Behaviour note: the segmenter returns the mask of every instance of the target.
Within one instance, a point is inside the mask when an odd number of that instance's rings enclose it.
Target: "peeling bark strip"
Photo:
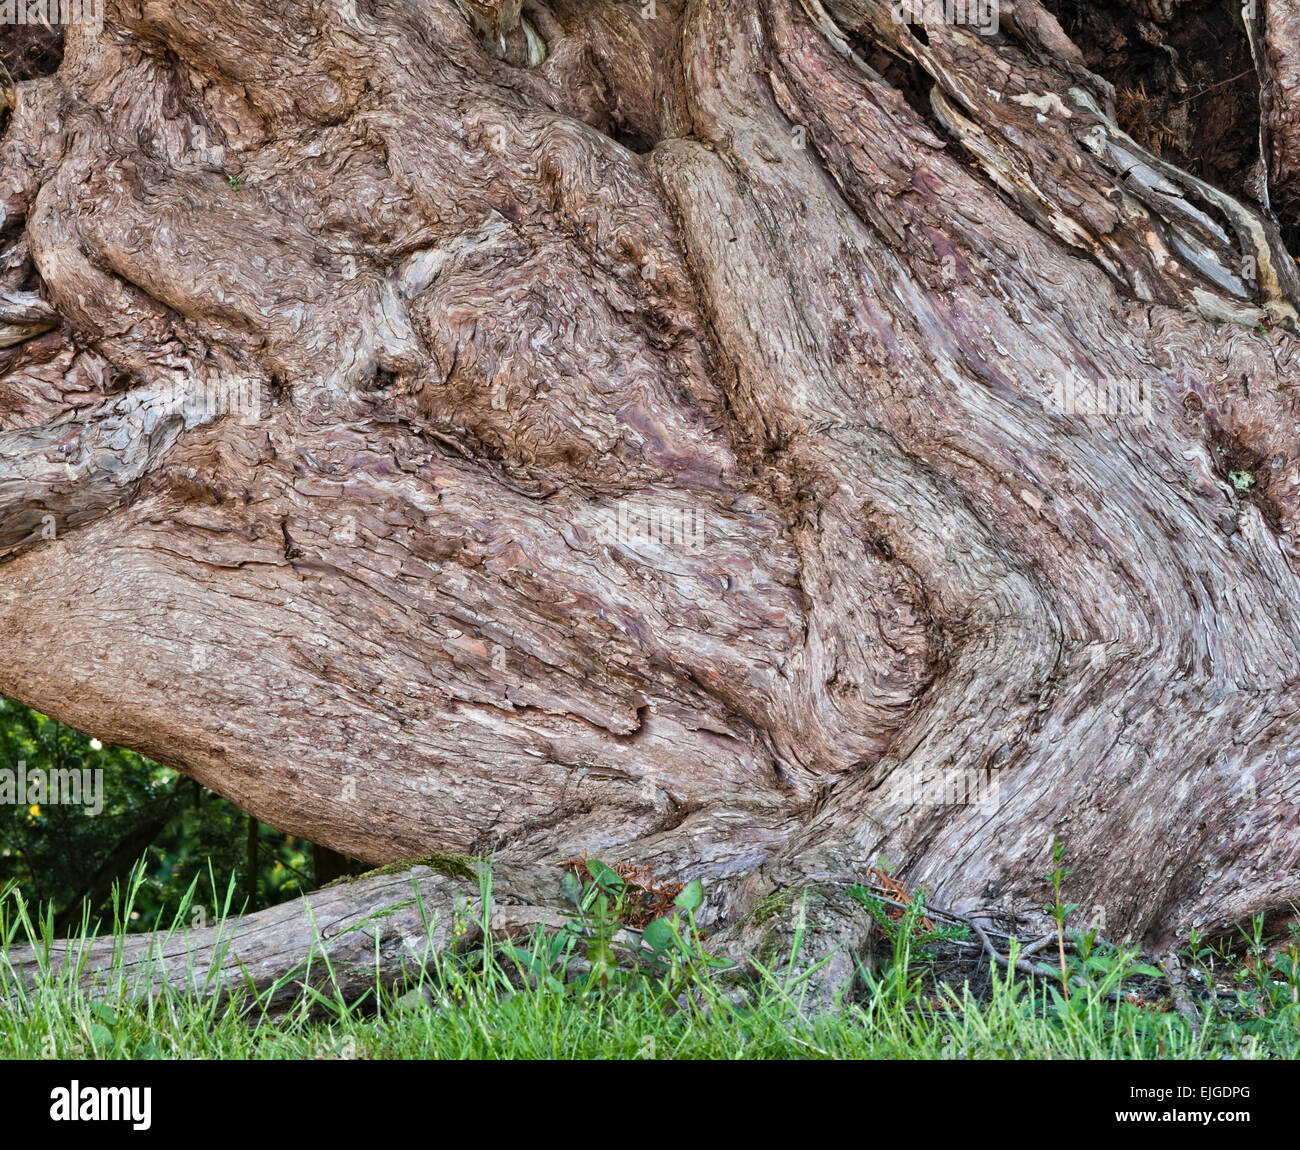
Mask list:
[[[36,292],[10,292],[0,291],[0,349],[14,346],[53,328],[57,323],[57,313]]]
[[[1300,897],[1300,587],[1295,536],[1300,486],[1296,264],[1266,212],[1152,154],[1117,124],[1113,94],[1038,0],[1001,6],[995,35],[924,6],[902,22],[886,0],[692,0],[686,3],[279,3],[109,3],[103,32],[70,27],[58,75],[17,85],[0,154],[2,330],[23,329],[0,365],[0,690],[84,729],[177,766],[271,824],[376,864],[446,850],[539,864],[590,852],[715,881],[722,924],[777,887],[865,871],[884,855],[953,910],[1034,916],[1054,834],[1068,841],[1073,901],[1110,933],[1161,947],[1192,926],[1212,934],[1257,911],[1281,918]],[[234,382],[258,397],[237,409],[195,401]],[[1299,99],[1290,71],[1269,72],[1275,110]]]
[[[122,399],[109,402],[87,415],[46,427],[0,433],[0,561],[29,546],[56,538],[60,530],[74,530],[126,504],[141,480],[176,439],[184,423],[184,396],[156,396],[133,392]]]

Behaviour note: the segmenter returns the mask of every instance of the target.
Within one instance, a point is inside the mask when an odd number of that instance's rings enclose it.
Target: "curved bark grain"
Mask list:
[[[652,18],[619,4],[251,3],[111,3],[103,35],[70,29],[59,74],[18,86],[0,160],[0,194],[15,268],[27,254],[60,325],[0,353],[0,689],[72,724],[176,766],[272,824],[376,864],[445,849],[541,863],[590,852],[718,880],[714,913],[725,923],[775,888],[863,870],[884,854],[953,909],[1034,917],[1054,835],[1069,841],[1074,900],[1113,934],[1163,946],[1192,926],[1212,934],[1257,911],[1284,917],[1300,896],[1297,508],[1297,269],[1275,217],[1149,153],[1117,124],[1112,94],[1038,0],[1002,5],[997,36],[943,23],[932,10],[901,24],[883,0],[660,1]]]

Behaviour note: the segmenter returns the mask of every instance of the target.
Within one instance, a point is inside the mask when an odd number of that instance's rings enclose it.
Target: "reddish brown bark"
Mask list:
[[[0,160],[11,292],[0,320],[25,337],[0,354],[0,689],[98,735],[174,764],[270,823],[377,864],[446,849],[543,863],[591,851],[714,880],[711,912],[728,920],[775,886],[863,872],[883,854],[953,908],[1034,917],[1054,835],[1069,841],[1072,897],[1113,934],[1164,946],[1192,926],[1211,933],[1258,911],[1284,916],[1300,894],[1297,745],[1297,268],[1270,213],[1152,154],[1117,124],[1113,93],[1038,0],[1003,4],[995,36],[923,12],[908,25],[882,0],[659,1],[649,19],[633,4],[348,3],[111,3],[102,36],[71,30],[58,75],[18,85]],[[1294,76],[1276,65],[1270,163],[1285,169]]]

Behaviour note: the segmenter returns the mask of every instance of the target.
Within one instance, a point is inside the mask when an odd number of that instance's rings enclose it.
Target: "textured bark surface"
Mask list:
[[[446,850],[545,863],[588,852],[714,880],[712,914],[728,921],[777,888],[862,871],[883,855],[951,908],[1034,917],[1054,835],[1066,838],[1075,870],[1068,895],[1110,933],[1161,947],[1192,926],[1212,934],[1259,910],[1280,918],[1300,899],[1300,629],[1297,272],[1280,215],[1156,156],[1118,125],[1114,92],[1038,0],[1003,1],[996,35],[945,22],[933,4],[904,24],[885,0],[659,0],[650,17],[630,3],[110,2],[103,34],[71,28],[58,74],[17,85],[0,154],[4,254],[0,349],[0,692],[181,769],[276,826],[375,864]],[[1264,10],[1260,141],[1275,191],[1294,188],[1295,28],[1271,1]]]
[[[1262,28],[1258,21],[1251,25],[1263,86],[1263,139],[1273,198],[1277,203],[1279,213],[1294,222],[1300,221],[1300,8],[1273,0],[1266,8]]]
[[[111,939],[77,940],[38,955],[29,948],[13,948],[8,975],[18,984],[31,986],[74,967],[85,986],[108,980],[128,994],[146,996],[165,988],[201,997],[257,996],[258,1006],[276,1014],[301,1001],[301,988],[309,985],[354,1004],[374,990],[377,978],[387,986],[415,980],[437,952],[482,944],[485,930],[496,938],[523,937],[538,927],[558,927],[564,921],[554,904],[552,874],[504,863],[495,867],[486,912],[478,880],[465,863],[446,856],[433,867],[423,864],[397,874],[382,874],[315,892],[308,907],[291,902],[246,917],[224,919],[216,924]]]

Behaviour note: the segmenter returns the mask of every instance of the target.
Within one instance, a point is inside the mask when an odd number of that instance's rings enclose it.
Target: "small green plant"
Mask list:
[[[1281,989],[1281,999],[1294,1007],[1300,1007],[1300,928],[1294,922],[1288,926],[1288,944],[1283,948],[1279,948],[1273,959],[1273,969],[1274,979]]]
[[[570,924],[571,932],[584,939],[589,971],[588,982],[604,990],[624,979],[613,946],[613,938],[621,928],[626,909],[627,886],[624,880],[608,864],[592,859],[585,864],[592,880],[585,884],[572,872],[566,872],[562,885],[562,893],[576,909],[575,917]]]
[[[1287,945],[1274,948],[1272,938],[1265,933],[1265,916],[1261,912],[1252,918],[1249,929],[1238,928],[1245,944],[1244,955],[1240,962],[1234,965],[1233,976],[1237,986],[1238,1007],[1248,1016],[1260,1017],[1300,1003],[1300,934],[1293,923],[1289,929],[1289,939]]]
[[[560,892],[572,908],[568,923],[559,931],[536,930],[529,948],[505,944],[500,948],[530,985],[583,994],[625,990],[658,990],[670,1004],[691,986],[704,983],[712,971],[734,965],[708,953],[695,916],[703,904],[703,886],[698,879],[683,885],[672,900],[672,913],[657,916],[640,926],[631,925],[641,912],[646,891],[600,860],[590,859],[581,864],[589,877],[585,881],[570,869],[563,878]],[[569,982],[568,967],[579,953],[587,960],[586,978]]]
[[[157,1057],[157,1051],[151,1042],[133,1047],[128,1029],[124,1026],[122,1017],[118,1010],[106,1002],[93,1002],[88,1004],[85,1014],[79,1019],[81,1031],[85,1038],[85,1050],[96,1058]]]
[[[930,948],[934,943],[970,941],[970,928],[960,924],[933,923],[925,915],[925,891],[919,891],[902,910],[890,906],[870,887],[860,884],[854,884],[849,887],[849,894],[864,906],[872,915],[890,942],[896,955],[904,950],[912,957],[921,961],[928,961],[935,956]]]
[[[708,952],[695,917],[703,904],[703,888],[700,880],[696,879],[686,884],[674,900],[675,913],[651,920],[640,932],[628,931],[634,940],[633,958],[639,967],[661,981],[668,999],[674,1001],[692,985],[704,986],[713,971],[731,968],[734,964],[731,960],[717,957]]]
[[[890,878],[883,859],[873,873],[879,883],[896,896],[896,901],[904,905],[890,905],[874,888],[861,884],[852,884],[847,892],[869,911],[890,943],[891,955],[878,984],[888,987],[892,1000],[901,1009],[918,996],[925,972],[912,973],[914,963],[931,963],[936,956],[932,945],[943,942],[965,942],[969,940],[969,927],[956,924],[935,924],[925,913],[925,890],[920,890],[910,897],[902,890],[902,884]]]
[[[585,865],[591,880],[585,884],[572,872],[567,873],[561,890],[577,912],[568,929],[584,941],[589,970],[587,985],[602,988],[650,979],[661,984],[668,999],[673,999],[712,970],[732,965],[730,961],[713,957],[707,952],[695,917],[703,903],[703,886],[698,878],[684,885],[673,900],[674,913],[654,918],[639,929],[628,925],[630,883],[612,867],[598,860],[587,860]],[[621,930],[630,965],[621,968],[612,941]]]
[[[1122,950],[1114,945],[1099,938],[1097,930],[1093,929],[1086,932],[1071,934],[1074,951],[1070,964],[1077,976],[1084,982],[1099,986],[1108,993],[1121,985],[1124,980],[1133,977],[1162,979],[1165,973],[1151,965],[1137,962],[1135,952]]]
[[[1078,908],[1078,904],[1062,902],[1062,887],[1064,881],[1073,871],[1064,867],[1065,844],[1058,836],[1054,836],[1052,848],[1052,869],[1044,879],[1052,885],[1053,900],[1043,908],[1056,924],[1062,993],[1068,1001],[1069,995],[1069,973],[1065,951],[1064,925],[1069,916]]]
[[[228,184],[232,191],[238,192],[243,189],[245,182],[245,178],[241,176],[230,175],[228,178]]]

